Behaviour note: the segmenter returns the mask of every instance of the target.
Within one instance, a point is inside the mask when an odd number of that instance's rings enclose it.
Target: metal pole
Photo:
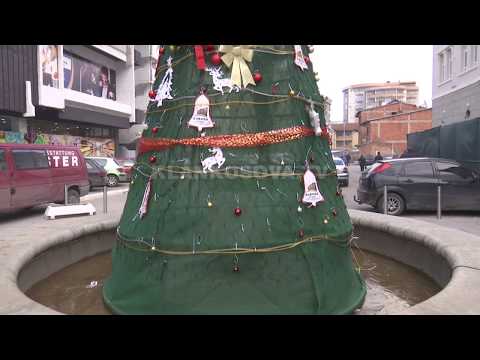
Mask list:
[[[67,205],[68,205],[68,186],[66,183],[64,186],[64,204]]]
[[[441,187],[442,186],[438,185],[437,190],[437,219],[440,220],[441,218]]]
[[[387,185],[384,185],[384,214],[388,215],[387,200]]]
[[[103,212],[106,213],[108,212],[107,191],[107,187],[105,184],[103,191]]]

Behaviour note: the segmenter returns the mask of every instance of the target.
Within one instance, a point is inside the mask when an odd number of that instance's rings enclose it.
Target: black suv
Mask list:
[[[477,172],[466,167],[453,160],[434,158],[406,158],[402,159],[386,160],[375,163],[369,171],[361,174],[357,191],[357,197],[353,199],[360,204],[366,203],[371,205],[383,213],[384,203],[383,197],[384,185],[387,185],[387,205],[388,213],[392,215],[399,215],[406,210],[437,210],[437,202],[438,186],[441,185],[441,204],[442,210],[480,210],[480,177]]]

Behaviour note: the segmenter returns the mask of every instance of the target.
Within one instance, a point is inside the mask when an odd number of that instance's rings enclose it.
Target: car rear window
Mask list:
[[[45,150],[13,150],[12,153],[14,160],[15,168],[19,170],[34,169],[42,169],[49,168],[48,159]]]
[[[339,165],[343,166],[344,164],[343,160],[336,158],[338,159],[334,159],[335,165]]]
[[[432,163],[429,161],[420,161],[416,162],[407,162],[404,167],[404,172],[405,176],[427,177],[434,178]]]
[[[7,166],[5,156],[5,152],[4,150],[0,150],[0,172],[7,170]]]
[[[105,159],[93,159],[96,163],[102,167],[103,167],[107,164],[107,160]]]

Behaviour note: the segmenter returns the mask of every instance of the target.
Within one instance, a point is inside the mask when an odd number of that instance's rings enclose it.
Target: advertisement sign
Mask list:
[[[63,145],[79,147],[84,156],[103,156],[114,157],[115,153],[115,143],[113,139],[107,138],[96,138],[49,134],[40,133],[35,136],[34,144],[53,145]],[[25,136],[26,134],[22,132],[0,131],[0,143],[9,143],[26,144]]]
[[[56,168],[79,167],[79,160],[77,155],[74,151],[62,150],[47,150],[47,155],[50,168],[51,167]]]
[[[63,56],[64,82],[64,88],[82,92],[95,96],[113,100],[116,100],[116,72],[113,70],[101,65],[89,61],[71,53],[64,51]]]
[[[39,45],[40,53],[40,58],[42,77],[42,85],[59,89],[59,79],[58,68],[59,70],[58,61],[58,49],[57,45]]]

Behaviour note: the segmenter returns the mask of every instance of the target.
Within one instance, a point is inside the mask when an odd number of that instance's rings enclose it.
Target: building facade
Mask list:
[[[480,117],[480,45],[433,45],[433,76],[432,93],[433,127],[450,124]]]
[[[393,101],[389,104],[374,108],[361,111],[358,118],[360,142],[358,147],[364,156],[374,156],[378,150],[385,156],[399,156],[406,150],[407,144],[407,134],[432,128],[432,109],[404,103],[397,101]]]
[[[350,150],[348,151],[356,150],[359,144],[359,133],[358,124],[352,123],[331,123],[330,127],[332,131],[332,149],[335,150]]]
[[[409,104],[418,105],[418,88],[415,81],[409,81],[407,82],[396,82],[376,83],[356,84],[344,89],[343,92],[344,98],[343,121],[347,123],[353,123],[357,121],[356,119],[358,112],[368,109],[387,104],[393,100],[397,100]]]
[[[142,62],[142,51],[133,45],[0,45],[0,52],[0,142],[9,143],[21,143],[60,144],[78,146],[86,156],[93,155],[124,157],[132,157],[125,146],[130,140],[132,132],[138,134],[137,128],[144,120],[144,114],[148,99],[146,93],[153,80],[135,76],[146,69],[151,72],[153,60],[149,59]],[[141,97],[145,100],[142,107],[137,99]]]
[[[327,124],[329,124],[331,120],[331,108],[332,100],[329,98],[325,96],[324,99],[324,117]]]

